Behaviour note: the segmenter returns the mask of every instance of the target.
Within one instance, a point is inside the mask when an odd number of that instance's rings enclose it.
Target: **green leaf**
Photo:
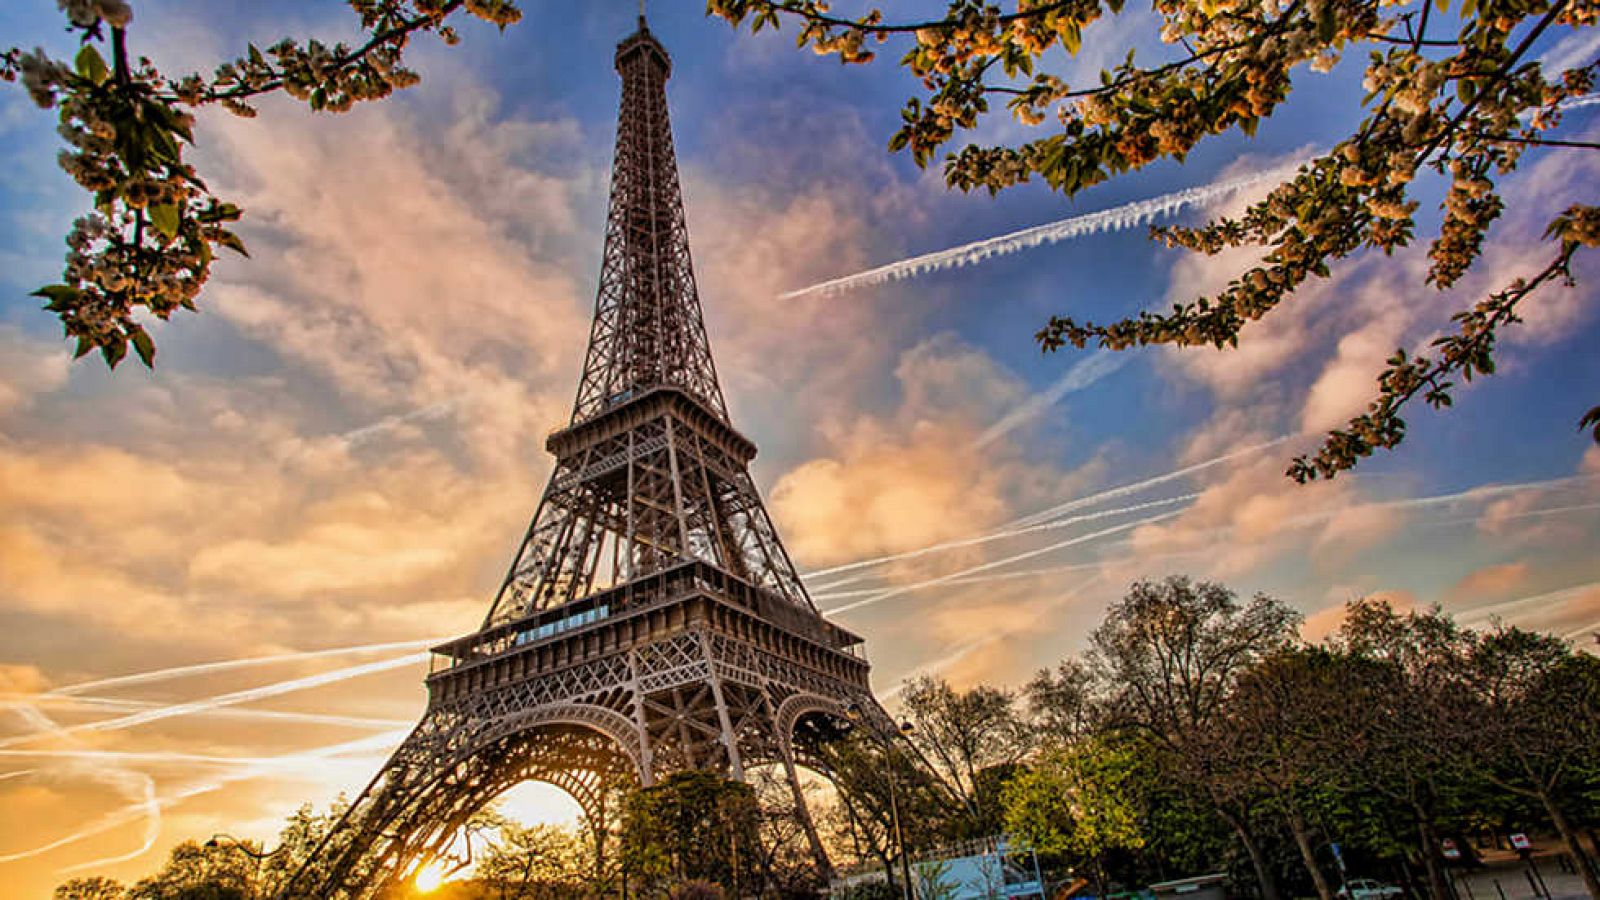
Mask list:
[[[153,362],[156,353],[156,349],[152,339],[146,330],[139,326],[134,326],[130,333],[130,337],[136,352],[142,362],[149,368],[153,368]]]
[[[48,310],[58,312],[68,309],[76,302],[80,295],[80,291],[72,286],[63,284],[55,284],[46,286],[32,292],[32,296],[43,297],[50,301],[43,307]]]
[[[1064,27],[1061,34],[1062,44],[1069,54],[1076,55],[1081,47],[1081,32],[1077,22],[1071,22]]]
[[[92,44],[85,44],[79,52],[75,60],[75,66],[78,74],[98,86],[104,83],[109,76],[109,70],[105,62],[96,49]]]
[[[1319,40],[1325,43],[1330,42],[1336,33],[1338,24],[1334,4],[1324,3],[1319,12],[1317,22],[1317,31]]]
[[[159,204],[149,207],[149,212],[151,221],[158,231],[170,239],[176,237],[180,223],[179,210],[175,204]]]
[[[225,230],[221,230],[215,240],[215,242],[231,249],[248,259],[249,254],[241,240],[233,233]]]
[[[109,368],[114,370],[126,355],[127,349],[127,342],[123,340],[101,345],[101,352]]]

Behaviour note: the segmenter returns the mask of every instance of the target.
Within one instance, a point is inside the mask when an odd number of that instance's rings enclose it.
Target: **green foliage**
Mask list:
[[[1009,781],[1004,793],[1006,831],[1023,839],[1040,852],[1062,855],[1085,866],[1117,848],[1136,849],[1144,845],[1132,783],[1138,778],[1137,763],[1133,750],[1105,738],[1087,737],[1068,744],[1048,745],[1030,768]]]
[[[1259,0],[1162,0],[1153,4],[1162,41],[1184,48],[1170,57],[1140,64],[1133,49],[1101,54],[1122,61],[1101,72],[1097,83],[1072,85],[1047,69],[1080,51],[1086,26],[1125,13],[1121,0],[995,3],[949,0],[942,17],[920,22],[887,22],[876,8],[854,18],[833,15],[822,0],[709,0],[708,12],[759,31],[789,17],[800,24],[796,44],[858,64],[876,57],[866,46],[902,36],[909,45],[899,61],[922,88],[906,102],[889,148],[927,167],[960,133],[976,130],[997,97],[1019,122],[1047,132],[1012,146],[966,145],[944,157],[944,180],[957,189],[999,191],[1037,177],[1066,196],[1165,158],[1182,160],[1207,137],[1236,131],[1248,136],[1289,97],[1297,70],[1327,72],[1345,55],[1367,50],[1365,97],[1350,110],[1361,118],[1349,137],[1315,158],[1242,214],[1197,228],[1157,228],[1158,239],[1207,255],[1238,245],[1263,247],[1262,263],[1240,272],[1222,292],[1107,325],[1054,316],[1036,336],[1045,351],[1096,344],[1116,350],[1152,344],[1235,347],[1244,326],[1272,312],[1312,278],[1327,278],[1338,262],[1367,250],[1390,254],[1412,242],[1419,223],[1412,182],[1429,169],[1450,179],[1423,283],[1439,291],[1453,286],[1478,262],[1486,232],[1507,206],[1495,182],[1515,171],[1528,148],[1597,149],[1595,143],[1554,139],[1563,103],[1593,90],[1600,59],[1549,74],[1527,57],[1536,39],[1553,27],[1591,28],[1597,22],[1593,4],[1552,0],[1464,3],[1447,18],[1448,3],[1339,0],[1282,3]],[[1600,208],[1579,203],[1552,221],[1550,237],[1561,246],[1549,264],[1456,316],[1456,332],[1436,341],[1439,359],[1391,359],[1369,411],[1329,434],[1317,453],[1294,460],[1287,474],[1299,482],[1335,476],[1377,450],[1395,447],[1406,434],[1402,411],[1417,395],[1434,408],[1449,407],[1453,379],[1492,374],[1494,340],[1524,298],[1555,278],[1570,280],[1569,262],[1577,247],[1594,247]]]
[[[754,885],[759,876],[753,869],[759,838],[757,831],[760,813],[752,788],[712,772],[692,770],[672,774],[653,787],[638,789],[624,800],[621,833],[621,861],[630,884],[652,886],[661,889],[672,883],[703,880],[731,887],[737,884]]]

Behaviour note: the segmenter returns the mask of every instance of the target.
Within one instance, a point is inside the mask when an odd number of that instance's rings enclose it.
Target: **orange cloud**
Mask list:
[[[1300,629],[1301,639],[1311,642],[1321,642],[1335,634],[1343,627],[1347,618],[1348,608],[1345,603],[1319,609],[1305,618]],[[1419,609],[1417,596],[1408,590],[1380,590],[1364,594],[1365,598],[1386,602],[1397,612],[1404,613]]]
[[[1480,568],[1461,579],[1450,589],[1449,594],[1453,597],[1478,599],[1502,596],[1525,589],[1530,581],[1532,572],[1529,563],[1518,561]]]

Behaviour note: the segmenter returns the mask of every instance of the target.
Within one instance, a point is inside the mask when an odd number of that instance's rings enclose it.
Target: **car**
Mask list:
[[[1343,900],[1386,900],[1403,896],[1403,890],[1397,886],[1369,879],[1355,879],[1349,881],[1337,891],[1336,895]]]

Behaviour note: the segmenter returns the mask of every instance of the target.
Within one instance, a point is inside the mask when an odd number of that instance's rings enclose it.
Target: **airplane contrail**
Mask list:
[[[339,682],[357,677],[416,664],[429,658],[427,652],[410,654],[206,698],[168,705],[113,718],[59,729],[48,736],[60,736],[125,729],[166,719],[262,699]],[[45,735],[27,734],[0,740],[0,748],[36,740]]]
[[[410,720],[246,708],[220,708],[200,711],[193,714],[254,720],[281,721],[312,725],[322,725],[364,728],[393,728],[411,724]],[[0,708],[8,708],[23,704],[56,706],[99,711],[124,712],[165,708],[171,704],[163,702],[79,695],[63,695],[13,693],[0,695]]]
[[[1296,436],[1290,434],[1257,444],[1227,452],[1218,456],[1169,472],[1074,499],[1005,523],[979,537],[1013,531],[1020,527],[1028,527],[1084,507],[1142,492],[1151,488],[1192,475],[1223,463],[1282,444]],[[892,554],[806,572],[803,577],[810,579],[856,570],[904,558],[905,554]],[[823,591],[861,579],[852,578],[820,586]],[[905,551],[912,555],[923,551]]]
[[[1032,395],[983,432],[974,442],[974,447],[983,448],[1059,402],[1066,396],[1089,387],[1121,368],[1130,358],[1127,354],[1114,351],[1100,350],[1076,363],[1050,387]]]
[[[159,811],[195,796],[216,790],[228,784],[268,774],[288,761],[311,762],[349,754],[386,751],[392,749],[407,733],[406,728],[272,759],[272,767],[243,767],[238,771],[190,786],[170,795],[155,798],[152,804],[156,810],[156,819],[159,823]],[[29,849],[0,855],[0,864],[34,857],[125,825],[148,814],[143,804],[131,804],[123,809],[104,816],[95,824],[63,837]],[[75,865],[61,870],[68,872],[105,864],[109,860],[101,859]],[[148,851],[147,846],[138,853]]]
[[[1570,599],[1583,593],[1600,588],[1600,581],[1593,581],[1562,589],[1479,606],[1461,611],[1458,615],[1464,622],[1469,623],[1486,619],[1506,610],[1536,603]]]
[[[1206,552],[1202,550],[1185,550],[1151,554],[1137,555],[1132,554],[1086,562],[1047,566],[1009,572],[1001,572],[975,575],[955,579],[949,584],[960,585],[1032,578],[1117,565],[1137,558],[1149,561],[1195,556]],[[812,594],[813,600],[839,600],[874,595],[885,588],[879,587],[840,591],[834,591]],[[1124,546],[1130,542],[1126,539],[1112,543],[1109,547]]]
[[[426,639],[348,646],[312,651],[296,651],[239,659],[218,661],[173,667],[87,681],[65,686],[45,692],[50,695],[71,695],[99,689],[128,686],[285,662],[304,661],[337,656],[416,649],[439,643],[448,638]]]
[[[948,668],[980,648],[1004,639],[1014,633],[996,629],[989,633],[960,644],[945,655],[913,667],[897,679],[895,685],[879,695],[882,699],[887,700],[897,696],[903,692],[909,680],[917,676],[929,674]],[[1102,580],[1103,574],[1097,573],[1058,597],[1053,598],[1049,606],[1060,606],[1076,598],[1086,589]]]
[[[1417,509],[1450,504],[1466,500],[1479,501],[1527,491],[1546,490],[1596,480],[1599,476],[1580,475],[1513,484],[1486,485],[1456,492],[1425,497],[1363,503],[1355,506],[1309,513],[1289,520],[1279,527],[1286,530],[1303,527],[1325,521],[1341,513],[1356,509]],[[1186,510],[1176,510],[1053,544],[945,575],[882,591],[846,605],[827,610],[831,614],[842,613],[911,591],[946,584],[960,577],[993,569],[1017,561],[1144,525],[1172,519]],[[1232,526],[1222,526],[1208,530],[1212,534],[1220,537],[1232,532]]]
[[[949,574],[881,591],[877,594],[825,611],[829,614],[841,614],[913,591],[945,584],[961,577],[995,569],[1008,564],[1081,544],[1104,537],[1173,518],[1181,514],[1184,510],[1177,510],[1114,526],[1087,534],[1078,536],[986,563],[969,567]]]
[[[955,549],[963,548],[1047,530],[1053,530],[1081,523],[1180,503],[1197,498],[1198,494],[1191,493],[1183,495],[1028,525],[1023,527],[1005,528],[972,537],[939,543],[912,550],[838,566],[811,574],[815,576],[851,571],[871,566],[875,566]],[[848,582],[841,581],[829,586],[838,586]]]
[[[983,240],[908,258],[854,274],[828,280],[781,294],[779,299],[794,299],[810,295],[831,295],[854,289],[970,265],[1025,250],[1087,236],[1133,228],[1178,213],[1184,209],[1225,197],[1267,181],[1283,178],[1297,167],[1296,163],[1227,180],[1185,189],[1096,212],[1072,217]]]
[[[1024,250],[1087,236],[1130,229],[1178,213],[1184,209],[1225,197],[1264,182],[1284,179],[1298,168],[1300,160],[1249,175],[1185,189],[1127,204],[896,261],[861,272],[820,282],[780,294],[780,299],[795,299],[812,295],[833,295],[854,289],[971,265]],[[1600,103],[1600,94],[1590,94],[1563,102],[1561,109],[1576,109]]]
[[[1016,524],[1024,526],[1033,524],[1070,511],[1138,493],[1160,485],[1186,477],[1240,457],[1253,454],[1291,440],[1296,435],[1283,435],[1268,441],[1242,448],[1166,473],[1098,492],[1088,496],[1072,500],[1022,518]]]

